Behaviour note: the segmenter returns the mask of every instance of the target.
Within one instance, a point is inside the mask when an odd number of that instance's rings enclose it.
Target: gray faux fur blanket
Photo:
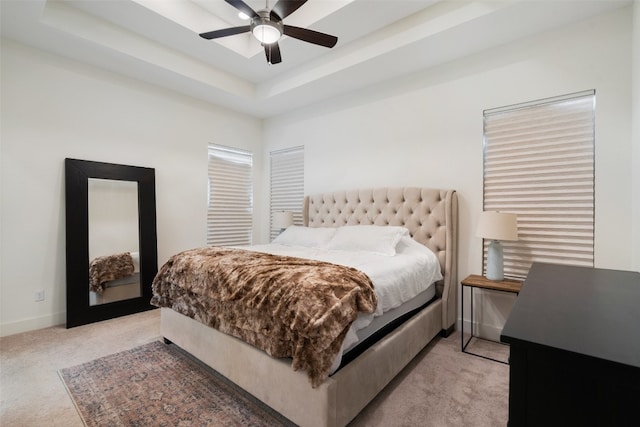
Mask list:
[[[293,370],[304,369],[307,373],[314,388],[325,380],[350,326],[360,312],[372,313],[377,305],[377,296],[367,275],[355,269],[330,263],[231,248],[208,247],[185,251],[170,258],[159,271],[153,283],[153,297],[151,303],[160,307],[167,307],[262,349],[274,357],[291,357]]]

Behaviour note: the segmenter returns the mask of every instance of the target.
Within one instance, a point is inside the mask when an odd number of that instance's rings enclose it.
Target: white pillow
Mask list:
[[[364,251],[387,256],[394,256],[396,253],[396,247],[401,238],[409,233],[407,228],[396,226],[354,225],[356,226],[348,226],[338,227],[334,235],[326,247],[329,249],[359,251]]]
[[[290,246],[298,246],[316,248],[324,248],[336,232],[336,228],[318,227],[306,227],[291,225],[272,241],[272,243]]]

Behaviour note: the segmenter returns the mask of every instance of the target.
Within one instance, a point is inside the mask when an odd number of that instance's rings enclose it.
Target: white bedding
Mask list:
[[[369,326],[373,320],[409,301],[429,288],[435,288],[431,285],[442,278],[439,261],[436,256],[431,250],[407,236],[403,236],[398,242],[395,256],[381,255],[366,251],[336,250],[289,245],[284,245],[275,243],[241,247],[245,249],[279,255],[292,256],[329,262],[355,268],[367,274],[371,280],[378,298],[378,305],[375,313],[371,314],[361,313],[351,327],[345,338],[341,353],[332,366],[332,373],[339,367],[343,351],[353,347],[360,339],[357,332]]]

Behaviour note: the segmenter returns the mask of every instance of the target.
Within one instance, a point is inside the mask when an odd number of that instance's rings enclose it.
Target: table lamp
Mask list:
[[[517,218],[516,214],[493,211],[484,211],[480,216],[476,232],[476,236],[482,238],[492,240],[488,248],[486,277],[490,280],[503,280],[504,276],[503,249],[499,241],[514,241],[518,239]]]
[[[293,224],[293,212],[287,211],[274,211],[273,214],[273,227],[280,230],[279,232],[282,233],[285,229]]]

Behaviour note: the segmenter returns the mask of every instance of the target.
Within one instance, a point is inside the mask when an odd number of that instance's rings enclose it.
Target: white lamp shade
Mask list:
[[[510,241],[518,240],[517,218],[516,214],[491,211],[485,211],[481,213],[476,231],[476,236],[487,239],[493,240]]]
[[[273,227],[277,229],[285,229],[293,224],[293,212],[287,211],[275,211],[273,214]]]

